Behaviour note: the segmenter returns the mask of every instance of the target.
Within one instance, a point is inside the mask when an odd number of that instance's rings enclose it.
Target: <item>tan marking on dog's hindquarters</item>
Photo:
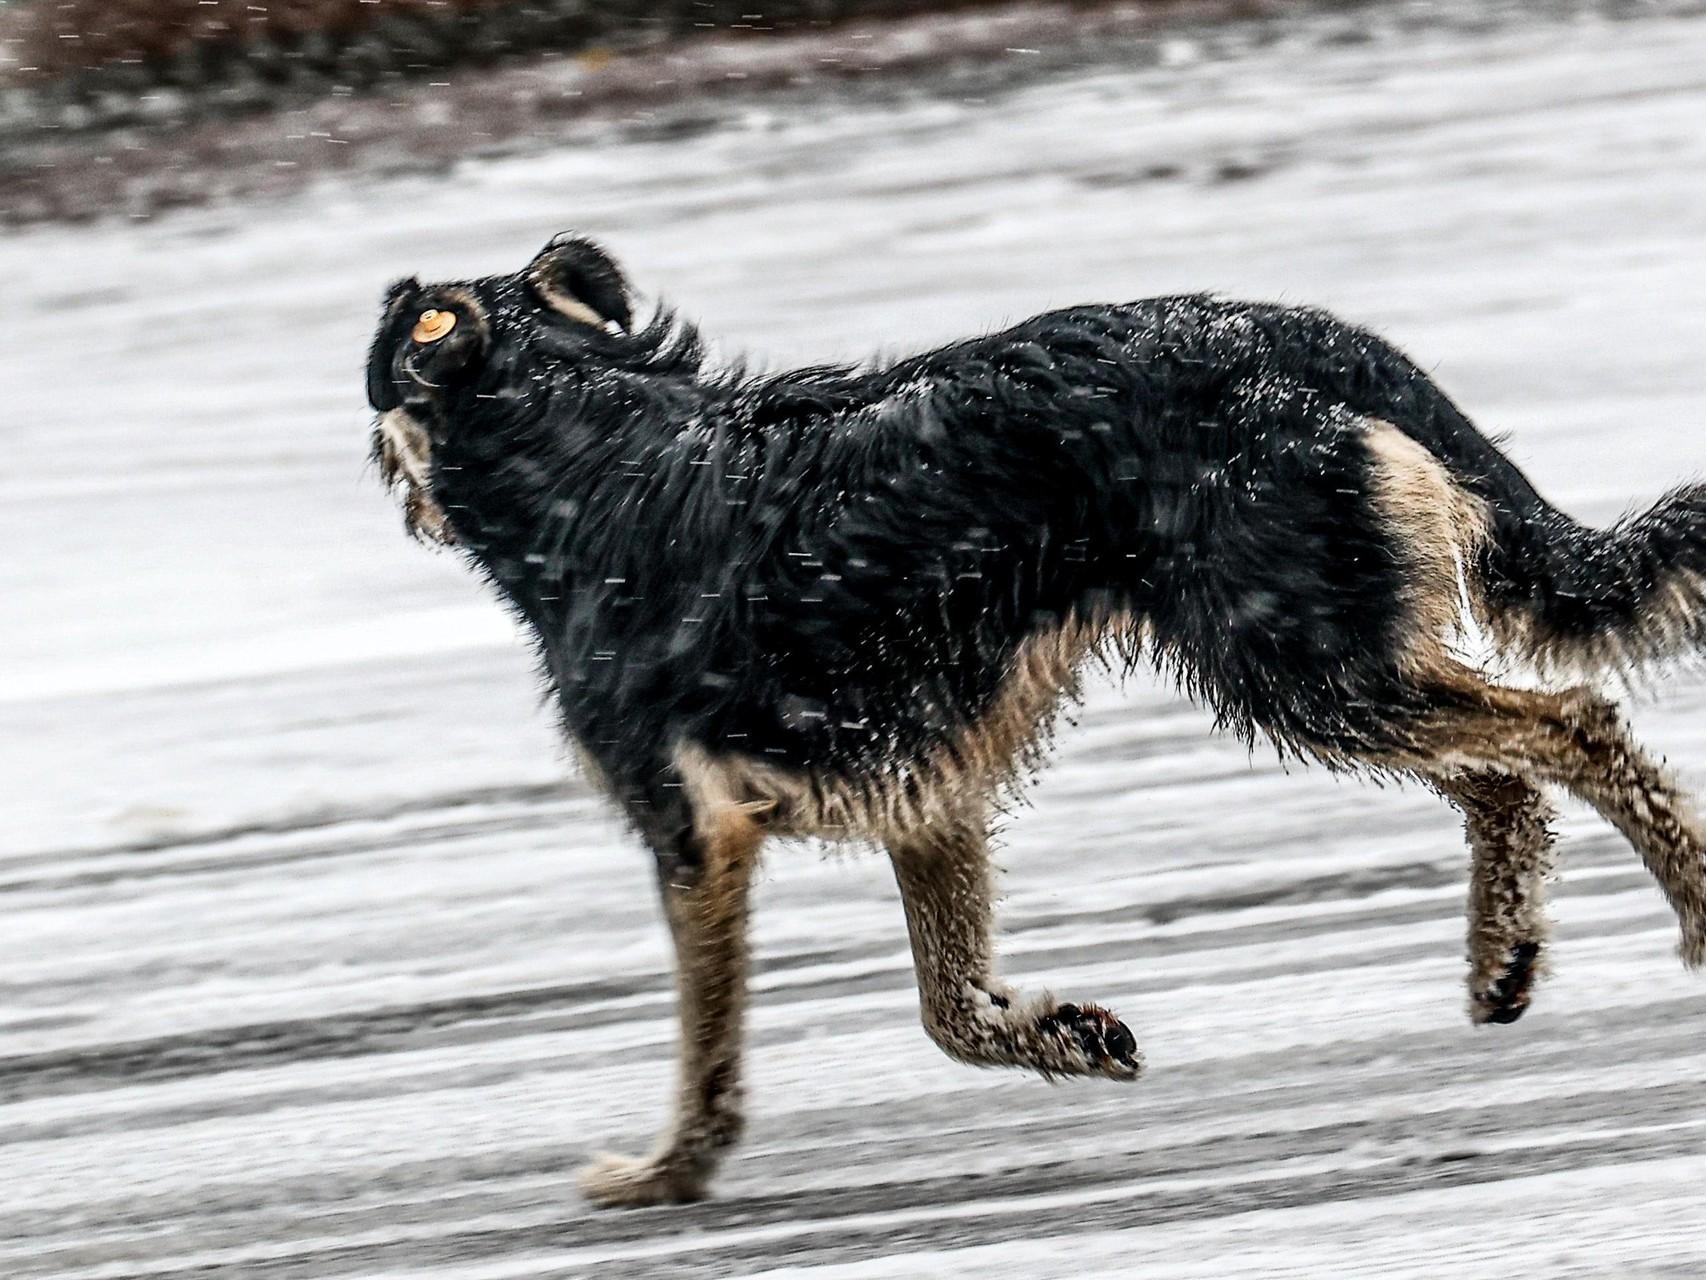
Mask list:
[[[739,1139],[743,1126],[741,1056],[748,967],[747,919],[749,891],[764,834],[748,804],[718,802],[714,797],[695,805],[695,836],[703,863],[692,886],[662,885],[662,896],[676,950],[676,979],[680,1033],[677,1096],[673,1118],[649,1156],[640,1159],[605,1154],[582,1172],[580,1186],[589,1199],[606,1207],[685,1202],[701,1198],[724,1152]]]
[[[1489,518],[1484,503],[1460,487],[1437,457],[1393,425],[1371,418],[1364,440],[1371,459],[1374,500],[1390,532],[1398,540],[1407,560],[1403,596],[1408,615],[1406,635],[1401,645],[1401,662],[1408,675],[1431,674],[1455,665],[1448,652],[1451,640],[1462,631],[1465,586],[1477,621],[1481,620],[1473,583],[1467,583],[1467,571],[1478,549],[1490,536]]]

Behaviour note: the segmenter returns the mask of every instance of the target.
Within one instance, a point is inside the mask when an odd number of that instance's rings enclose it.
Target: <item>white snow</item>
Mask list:
[[[917,1030],[898,904],[881,863],[777,852],[760,894],[752,1140],[711,1207],[629,1219],[583,1218],[567,1170],[594,1147],[646,1142],[669,1087],[668,963],[643,857],[566,771],[514,627],[455,560],[410,543],[365,462],[364,343],[387,281],[512,269],[565,226],[606,239],[642,287],[685,307],[726,347],[791,362],[906,350],[1070,302],[1202,289],[1320,303],[1388,333],[1424,362],[1558,502],[1601,520],[1706,467],[1706,18],[1661,12],[1632,21],[1540,22],[1470,37],[1441,27],[1364,45],[1278,44],[1151,69],[1095,68],[979,104],[901,98],[749,120],[705,137],[585,145],[145,224],[34,230],[0,239],[7,303],[0,535],[0,1061],[280,1021],[356,1046],[346,1055],[249,1046],[258,1056],[10,1094],[0,1074],[0,1273],[96,1277],[212,1264],[243,1276],[643,1274],[1315,1276],[1686,1274],[1706,1259],[1697,1231],[1706,993],[1671,955],[1673,926],[1630,852],[1576,809],[1566,823],[1557,974],[1518,1027],[1473,1031],[1461,1014],[1460,835],[1436,799],[1253,760],[1154,682],[1097,689],[1006,843],[1010,970],[1024,982],[1105,999],[1132,1020],[1151,1070],[1133,1089],[1041,1085],[944,1061]],[[1695,785],[1706,783],[1706,682],[1679,674],[1636,710],[1639,731]],[[489,1015],[404,1013],[402,1031],[351,1031],[339,1019],[505,992],[528,998]],[[1194,1215],[1152,1208],[1194,1187]],[[1170,924],[1144,918],[1157,902],[1188,904]],[[1378,875],[1433,867],[1432,887]],[[1030,1215],[1033,1239],[988,1234]],[[938,1204],[970,1172],[988,1182]]]

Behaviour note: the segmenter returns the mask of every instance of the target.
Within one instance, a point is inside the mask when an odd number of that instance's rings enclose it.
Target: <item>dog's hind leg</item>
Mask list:
[[[1630,841],[1661,888],[1681,925],[1680,955],[1691,968],[1706,966],[1706,836],[1687,799],[1667,772],[1651,760],[1630,735],[1615,705],[1586,689],[1550,693],[1499,688],[1476,680],[1441,692],[1455,704],[1428,715],[1418,728],[1417,743],[1437,760],[1471,760],[1561,786],[1595,808]]]
[[[950,1056],[973,1065],[1025,1067],[1047,1076],[1100,1076],[1120,1080],[1136,1079],[1143,1065],[1127,1026],[1097,1004],[1059,1002],[1047,994],[1025,997],[994,977],[992,932],[994,890],[985,823],[981,816],[943,821],[932,828],[889,839],[888,845],[904,906],[919,989],[922,1019],[929,1037]]]
[[[1559,784],[1596,809],[1631,842],[1660,887],[1682,926],[1679,955],[1690,968],[1706,967],[1706,836],[1689,800],[1666,770],[1650,759],[1630,734],[1615,704],[1588,691],[1576,690],[1557,698],[1553,721],[1562,729],[1549,735],[1555,750],[1538,771],[1541,776]]]
[[[1469,1013],[1474,1022],[1503,1024],[1516,1021],[1529,1006],[1532,986],[1544,969],[1548,931],[1544,886],[1553,866],[1552,806],[1538,788],[1521,776],[1482,769],[1454,771],[1435,780],[1438,787],[1463,813],[1471,856],[1471,879],[1468,904]]]
[[[580,1188],[593,1203],[609,1207],[684,1202],[702,1198],[720,1159],[742,1134],[741,1042],[748,969],[747,916],[749,889],[764,834],[751,805],[729,802],[694,805],[692,828],[678,838],[692,842],[689,859],[677,858],[674,850],[657,846],[662,897],[676,951],[680,1029],[678,1093],[673,1120],[647,1158],[603,1155],[581,1173]]]

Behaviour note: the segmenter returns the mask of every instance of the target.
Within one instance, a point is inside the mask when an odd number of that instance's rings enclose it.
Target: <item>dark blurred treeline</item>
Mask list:
[[[491,63],[516,54],[643,46],[708,31],[761,34],[824,26],[848,19],[978,7],[979,0],[502,0],[10,0],[0,0],[0,85],[80,110],[89,123],[124,118],[160,88],[213,97],[236,108],[290,87],[316,91],[361,91],[454,65]]]

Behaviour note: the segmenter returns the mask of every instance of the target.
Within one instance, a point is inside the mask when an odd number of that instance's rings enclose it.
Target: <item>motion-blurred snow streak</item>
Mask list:
[[[1575,808],[1566,824],[1555,977],[1516,1027],[1472,1030],[1461,1008],[1463,844],[1433,797],[1291,774],[1210,735],[1206,717],[1152,684],[1096,692],[1006,842],[1009,971],[1029,982],[1107,999],[1136,1029],[1151,1071],[1136,1087],[1046,1084],[946,1062],[918,1029],[898,902],[882,863],[777,850],[759,896],[752,1137],[707,1206],[595,1216],[574,1198],[569,1171],[595,1149],[646,1141],[668,1093],[673,1031],[665,948],[644,858],[564,766],[514,631],[456,562],[409,543],[364,461],[363,346],[386,281],[510,269],[566,225],[604,237],[635,274],[737,348],[795,361],[912,348],[1062,303],[1196,289],[1319,302],[1383,330],[1421,359],[1562,505],[1601,520],[1706,467],[1706,17],[1672,14],[1343,45],[1272,44],[1230,61],[1133,72],[1101,67],[983,103],[891,100],[681,139],[566,150],[151,224],[41,230],[4,239],[8,466],[0,477],[0,805],[0,1276],[29,1278],[679,1276],[1695,1276],[1706,1264],[1697,1208],[1706,1159],[1706,987],[1673,959],[1673,922],[1629,849]],[[1706,791],[1706,681],[1679,675],[1638,706],[1638,730]]]

